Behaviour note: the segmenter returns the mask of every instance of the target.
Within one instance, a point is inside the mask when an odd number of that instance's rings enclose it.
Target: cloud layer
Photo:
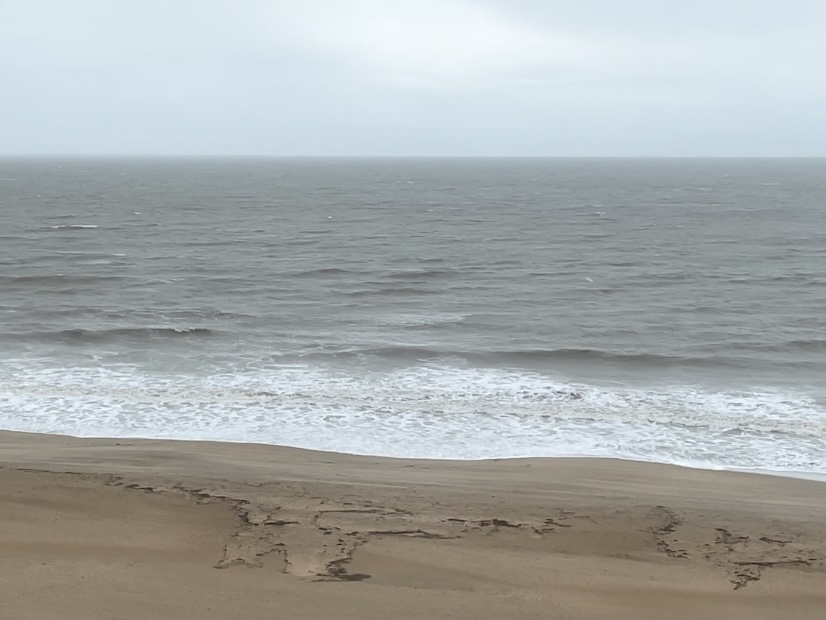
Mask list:
[[[295,0],[195,1],[121,3],[99,0],[3,0],[0,4],[0,153],[351,155],[694,155],[826,156],[826,3],[802,0],[665,3],[651,0],[554,2],[522,0]]]

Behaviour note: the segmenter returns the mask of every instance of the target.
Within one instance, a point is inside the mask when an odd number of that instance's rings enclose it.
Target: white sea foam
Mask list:
[[[826,410],[809,396],[772,393],[708,392],[685,387],[656,390],[624,389],[557,383],[539,375],[509,371],[432,367],[354,374],[317,367],[291,366],[207,376],[153,374],[130,366],[99,368],[52,368],[27,362],[7,362],[0,366],[0,428],[79,435],[251,441],[344,452],[403,457],[478,459],[535,456],[610,456],[715,468],[753,468],[826,474]]]

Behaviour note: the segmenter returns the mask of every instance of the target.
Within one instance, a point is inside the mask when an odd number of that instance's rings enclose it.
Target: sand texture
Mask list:
[[[826,484],[770,476],[706,471],[604,459],[533,459],[466,463],[358,457],[267,446],[192,442],[86,439],[1,432],[0,439],[0,616],[3,620],[100,619],[146,620],[227,618],[480,619],[516,618],[633,620],[778,619],[826,619]]]

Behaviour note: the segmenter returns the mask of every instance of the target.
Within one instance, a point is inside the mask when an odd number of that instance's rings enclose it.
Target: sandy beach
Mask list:
[[[762,475],[708,471],[606,459],[535,459],[471,462],[404,460],[352,456],[259,445],[75,438],[2,432],[0,438],[0,579],[3,617],[9,620],[87,619],[328,618],[387,619],[440,618],[647,619],[822,619],[826,613],[826,487],[823,483]]]

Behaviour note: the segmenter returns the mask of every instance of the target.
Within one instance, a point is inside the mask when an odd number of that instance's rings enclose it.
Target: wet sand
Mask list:
[[[506,618],[650,620],[826,618],[826,485],[820,482],[743,473],[706,471],[609,459],[534,459],[470,462],[381,459],[245,444],[72,438],[0,432],[0,583],[3,617],[12,620],[86,619],[337,618],[379,619]]]

